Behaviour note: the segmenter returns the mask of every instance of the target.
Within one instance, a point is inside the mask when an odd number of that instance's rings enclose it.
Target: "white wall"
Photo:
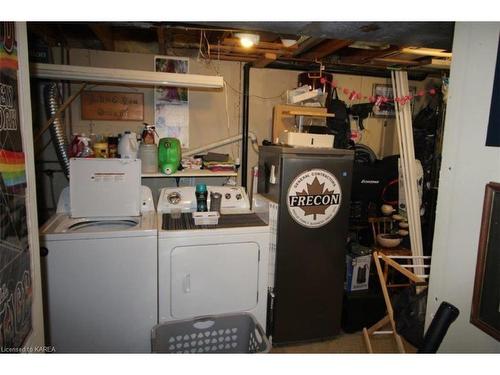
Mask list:
[[[195,51],[184,51],[183,56],[190,57],[189,66],[190,73],[213,75],[220,73],[228,85],[225,90],[201,90],[189,89],[189,135],[191,148],[201,146],[241,132],[242,124],[241,111],[243,83],[242,78],[242,63],[238,62],[197,60]],[[274,106],[283,102],[279,95],[296,86],[299,72],[273,69],[250,69],[250,92],[249,129],[257,135],[260,145],[263,139],[271,140]],[[155,53],[137,53],[102,51],[82,49],[70,49],[69,54],[69,63],[73,65],[145,70],[153,70]],[[361,142],[371,147],[379,158],[398,153],[398,144],[394,118],[383,118],[369,117],[364,124],[366,128]],[[334,75],[339,86],[356,90],[366,95],[371,95],[374,84],[390,84],[390,79],[348,75]],[[142,92],[144,96],[144,122],[154,123],[153,89],[148,87],[106,86],[90,86],[85,89]],[[127,130],[141,131],[143,121],[94,121],[94,134],[115,135]],[[90,121],[81,119],[81,100],[77,98],[71,106],[71,128],[67,133],[90,133]],[[155,195],[161,187],[175,185],[175,180],[166,178],[152,179],[148,178],[142,181],[151,187]],[[62,173],[55,173],[54,178],[54,193],[56,201],[61,190],[68,182]],[[240,144],[235,144],[214,150],[216,152],[229,153],[234,159],[240,155]],[[258,162],[258,156],[250,146],[248,156],[248,182],[250,182],[251,168]],[[418,89],[433,87],[435,79],[430,78],[423,81],[410,81],[410,86],[414,86]],[[42,155],[43,160],[53,161],[57,159],[51,144]],[[51,204],[51,200],[48,178],[43,178],[45,200]],[[415,114],[425,104],[428,98],[417,98],[415,102]],[[211,178],[206,181],[199,181],[217,185],[224,182],[225,178]],[[44,168],[59,169],[58,163],[45,163]],[[71,85],[71,91],[75,92],[81,85],[76,83]],[[339,91],[340,98],[351,104],[345,94]],[[41,143],[49,142],[48,131]],[[226,114],[226,94],[227,98],[227,117]],[[181,184],[189,182],[182,180]]]
[[[470,315],[483,200],[485,184],[491,181],[500,181],[500,148],[485,146],[500,28],[500,23],[456,23],[453,48],[453,61],[450,76],[450,86],[445,127],[439,192],[427,313],[427,325],[442,301],[446,301],[456,306],[460,311],[460,316],[451,327],[440,348],[440,352],[500,352],[500,343],[470,323]]]

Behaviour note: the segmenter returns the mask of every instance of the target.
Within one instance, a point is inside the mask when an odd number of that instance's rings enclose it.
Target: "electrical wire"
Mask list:
[[[202,50],[203,35],[203,31],[204,30],[200,31],[200,37],[199,46],[198,55],[198,59],[200,58],[200,54],[204,59],[207,59],[207,55],[206,57]]]
[[[226,82],[224,81],[224,85],[225,103],[225,109],[227,124],[227,134],[229,138],[230,136],[230,121],[228,105],[228,99]],[[235,159],[234,154],[234,145],[231,145],[230,148],[231,152],[231,156],[233,160]]]
[[[260,95],[255,95],[253,94],[247,96],[252,97],[258,98],[264,100],[269,100],[283,97],[283,96],[286,92],[286,90],[285,90],[280,94],[275,96],[268,97],[258,96]],[[225,84],[226,82],[229,88],[230,87],[232,90],[241,95],[245,95],[240,91],[231,86],[228,82],[224,80]]]
[[[207,46],[208,59],[211,59],[210,54],[210,44],[205,32],[206,31],[203,31],[203,35],[205,39]]]
[[[286,92],[288,90],[284,90],[278,95],[273,96],[269,97],[265,97],[252,94],[248,96],[251,97],[257,98],[263,100],[269,100],[273,99],[282,98]],[[209,60],[208,62],[207,60],[207,67],[211,69],[219,76],[221,76],[219,69],[212,65],[213,60]],[[224,79],[224,83],[232,90],[238,94],[240,95],[244,95],[242,91],[235,88]],[[220,64],[220,59],[219,62]]]

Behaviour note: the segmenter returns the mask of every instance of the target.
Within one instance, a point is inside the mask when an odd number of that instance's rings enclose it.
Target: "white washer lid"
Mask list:
[[[116,231],[125,230],[133,228],[139,225],[139,220],[135,220],[131,218],[129,219],[119,219],[97,220],[88,220],[77,222],[71,225],[67,229],[67,233],[94,233]]]
[[[139,216],[141,208],[141,161],[137,159],[101,159],[71,158],[70,163],[70,197],[71,217],[98,217]]]

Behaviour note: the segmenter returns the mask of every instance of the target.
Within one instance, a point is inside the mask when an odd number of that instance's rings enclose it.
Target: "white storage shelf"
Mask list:
[[[169,175],[164,174],[159,172],[155,173],[149,173],[141,174],[142,178],[157,178],[161,177],[165,178],[172,177],[178,178],[187,177],[235,177],[239,174],[234,171],[212,171],[204,169],[197,170],[195,169],[184,169],[173,174]]]

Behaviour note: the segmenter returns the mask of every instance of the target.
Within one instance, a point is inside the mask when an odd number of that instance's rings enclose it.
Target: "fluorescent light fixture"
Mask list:
[[[282,41],[283,46],[287,48],[292,46],[296,44],[297,42],[297,40],[291,39],[285,39],[281,38],[281,43]]]
[[[259,43],[261,37],[257,34],[243,33],[236,33],[235,36],[240,39],[240,44],[245,48],[250,48],[255,45]]]
[[[122,69],[102,68],[82,66],[35,63],[34,63],[30,65],[30,72],[32,77],[47,79],[77,81],[86,82],[132,84],[154,86],[164,86],[194,88],[205,88],[219,89],[223,88],[223,77],[193,74],[154,72]]]

